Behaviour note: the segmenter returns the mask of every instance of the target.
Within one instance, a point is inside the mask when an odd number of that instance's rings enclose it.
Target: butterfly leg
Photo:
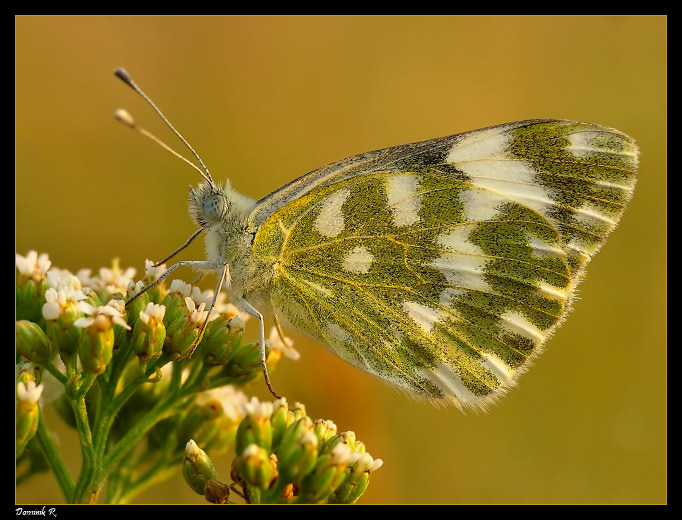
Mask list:
[[[126,301],[126,306],[135,299],[143,294],[157,285],[170,275],[175,270],[179,267],[184,266],[191,267],[198,271],[214,271],[219,269],[223,269],[223,276],[220,278],[225,278],[227,267],[225,264],[203,261],[179,261],[166,270],[159,278],[146,286],[139,292]]]
[[[189,356],[191,356],[196,349],[202,338],[212,312],[223,284],[227,279],[229,282],[229,266],[225,264],[203,261],[179,261],[164,272],[158,279],[146,286],[138,293],[126,301],[126,306],[136,298],[148,291],[166,278],[176,269],[181,266],[187,266],[203,273],[207,271],[213,271],[221,269],[221,274],[215,290],[213,299],[208,309],[206,319],[202,325],[198,335],[190,350]]]
[[[230,279],[229,270],[229,264],[222,264],[222,271],[215,289],[214,292],[214,296],[207,311],[206,318],[200,329],[199,333],[190,350],[189,356],[191,357],[201,341],[211,315],[224,282]],[[199,278],[204,277],[202,272]],[[208,262],[195,262],[198,263],[210,263]]]
[[[259,344],[262,367],[266,384],[269,390],[275,398],[280,399],[280,397],[274,390],[271,385],[267,369],[266,362],[265,336],[264,319],[262,314],[244,299],[239,299],[238,306],[242,308],[251,315],[259,319]]]
[[[177,254],[190,245],[199,234],[204,231],[204,228],[201,228],[195,232],[183,245],[174,251],[164,259],[154,264],[154,267],[157,267],[166,262],[172,258]]]

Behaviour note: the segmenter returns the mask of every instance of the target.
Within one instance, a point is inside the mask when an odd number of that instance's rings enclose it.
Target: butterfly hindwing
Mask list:
[[[345,360],[416,395],[468,406],[483,406],[509,387],[569,310],[571,296],[585,266],[618,221],[634,187],[637,151],[633,141],[619,132],[594,125],[564,121],[539,120],[514,123],[355,156],[307,174],[260,201],[250,220],[257,227],[252,252],[255,263],[269,272],[269,300],[275,315],[312,337]]]

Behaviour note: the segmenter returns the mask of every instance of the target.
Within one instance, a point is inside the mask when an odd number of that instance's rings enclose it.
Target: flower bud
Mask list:
[[[143,311],[140,311],[139,318],[135,323],[133,330],[132,343],[135,352],[139,357],[145,361],[149,361],[160,356],[166,336],[166,330],[163,320],[165,311],[165,307],[150,302]]]
[[[268,451],[272,449],[272,425],[270,420],[273,409],[272,404],[267,402],[263,403],[259,403],[254,397],[250,402],[245,405],[246,415],[239,425],[237,431],[235,449],[237,453],[243,452],[249,444],[255,444]]]
[[[243,481],[250,485],[258,487],[263,489],[267,489],[277,475],[277,466],[266,450],[255,444],[249,444],[237,458],[237,467],[240,475]]]
[[[209,480],[214,480],[217,476],[212,462],[206,453],[201,449],[197,445],[192,439],[186,445],[182,471],[184,479],[196,493],[202,495],[204,494],[206,485]]]
[[[167,331],[167,339],[164,345],[164,352],[170,355],[172,359],[180,359],[188,357],[192,355],[197,347],[197,342],[200,331],[207,319],[212,320],[220,316],[216,313],[212,313],[210,317],[205,309],[205,303],[200,304],[198,308],[192,298],[186,297],[185,300],[186,308],[184,313],[169,325]]]
[[[288,426],[284,433],[277,452],[278,460],[278,469],[280,476],[285,482],[296,484],[300,483],[306,475],[312,471],[317,461],[318,445],[317,437],[313,431],[313,423],[309,417],[305,416]]]
[[[87,327],[79,348],[79,356],[83,369],[87,372],[98,374],[104,372],[113,355],[114,337],[113,327],[111,327],[109,322],[103,317],[99,317],[92,326]]]
[[[132,328],[138,322],[140,313],[146,309],[151,300],[147,292],[140,294],[145,285],[141,282],[135,283],[131,281],[128,286],[127,293],[128,303],[126,304],[127,316],[127,322]]]
[[[350,467],[342,484],[338,487],[329,500],[330,503],[335,503],[354,504],[364,493],[369,483],[370,474],[378,469],[384,462],[380,459],[374,459],[367,453],[362,453]]]
[[[46,273],[52,265],[47,254],[38,255],[36,251],[29,251],[26,257],[16,254],[16,263],[17,271],[15,283],[15,315],[17,320],[28,320],[34,322],[42,322],[41,308],[44,302],[43,298],[48,286],[46,279]]]
[[[25,385],[23,381],[18,383],[16,389],[15,416],[15,452],[17,457],[22,453],[29,441],[35,434],[37,430],[39,418],[39,410],[38,401],[43,389],[43,385],[36,385],[35,381],[30,381]]]
[[[289,423],[289,414],[287,402],[285,398],[281,398],[273,402],[273,412],[271,417],[272,431],[272,440],[273,446],[279,446],[280,442],[285,430]]]
[[[342,443],[348,445],[352,452],[360,451],[364,454],[364,444],[359,441],[356,449],[356,439],[354,431],[348,431],[331,436],[326,442],[324,448],[325,451],[333,449],[337,445]]]
[[[262,374],[261,356],[258,343],[245,343],[234,344],[229,357],[221,372],[222,374],[242,383],[253,380]]]
[[[145,286],[150,284],[157,280],[163,274],[167,271],[166,265],[162,264],[155,266],[153,261],[147,259],[145,262],[145,273],[141,281]],[[167,296],[168,291],[164,283],[159,283],[147,291],[149,294],[149,300],[156,303],[160,302]]]
[[[230,417],[225,414],[221,403],[216,399],[210,399],[201,403],[197,401],[190,409],[176,429],[179,433],[179,439],[185,439],[191,437],[207,449],[211,449],[214,456],[220,455],[225,452],[231,447],[236,433],[236,426]]]
[[[79,346],[79,356],[84,371],[94,374],[103,373],[112,358],[114,343],[114,324],[130,329],[119,311],[112,305],[95,307],[85,302],[79,302],[79,309],[90,316],[77,319],[74,323],[75,327],[84,328],[84,334]]]
[[[17,352],[27,359],[37,364],[42,365],[49,361],[52,355],[48,339],[44,331],[34,322],[23,320],[15,321],[15,341]]]
[[[199,333],[198,329],[192,325],[187,316],[181,317],[170,323],[167,328],[166,340],[163,347],[163,352],[169,355],[172,360],[177,360],[184,356],[184,354],[190,352]]]
[[[188,309],[185,300],[191,293],[191,286],[188,284],[179,280],[172,280],[169,291],[162,301],[161,304],[166,308],[165,317],[167,323],[172,323],[179,318],[187,315]]]
[[[308,503],[322,503],[327,500],[332,493],[337,489],[346,478],[347,466],[351,456],[351,449],[345,444],[339,444],[333,449],[320,455],[313,471],[305,477],[300,487],[299,502]]]
[[[45,303],[42,308],[42,314],[46,324],[46,334],[51,345],[58,350],[62,358],[67,358],[76,352],[82,333],[81,329],[74,326],[76,320],[83,316],[78,303],[87,298],[82,291],[62,285],[58,289],[50,288],[45,292]]]
[[[314,422],[314,431],[318,438],[320,448],[323,447],[328,440],[337,434],[337,429],[336,424],[329,420],[325,420],[319,419]]]
[[[301,418],[306,416],[306,412],[305,405],[299,402],[295,402],[290,408],[290,413],[292,414],[293,418],[292,422]]]
[[[208,364],[217,366],[226,364],[234,356],[234,351],[240,347],[243,338],[244,322],[239,316],[235,316],[228,320],[222,317],[209,323],[201,343],[201,351],[199,354]]]
[[[40,365],[27,361],[25,362],[20,362],[15,365],[15,383],[23,382],[26,386],[30,381],[34,381],[37,385],[41,382],[42,376],[42,370]]]

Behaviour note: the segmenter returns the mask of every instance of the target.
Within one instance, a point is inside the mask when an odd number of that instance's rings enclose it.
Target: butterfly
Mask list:
[[[203,180],[189,192],[189,214],[199,228],[186,244],[203,232],[208,256],[203,261],[181,261],[170,267],[161,279],[181,265],[219,273],[216,294],[224,286],[236,306],[259,319],[261,358],[267,384],[272,390],[265,365],[264,313],[312,338],[345,361],[412,395],[462,407],[484,408],[512,387],[570,311],[575,290],[588,264],[616,226],[634,190],[639,151],[633,139],[616,130],[594,124],[565,120],[540,119],[520,121],[370,152],[346,158],[310,172],[256,201],[215,183],[201,159],[122,69],[115,73],[148,101],[201,162]]]

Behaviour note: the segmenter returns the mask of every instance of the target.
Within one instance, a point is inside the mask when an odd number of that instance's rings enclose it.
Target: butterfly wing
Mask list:
[[[594,125],[567,121],[539,120],[519,122],[354,156],[305,175],[260,201],[251,218],[256,231],[252,257],[271,274],[269,301],[276,315],[315,339],[343,359],[414,394],[466,406],[483,406],[510,387],[570,308],[571,297],[586,265],[617,223],[634,188],[638,152],[634,141],[620,132]]]

